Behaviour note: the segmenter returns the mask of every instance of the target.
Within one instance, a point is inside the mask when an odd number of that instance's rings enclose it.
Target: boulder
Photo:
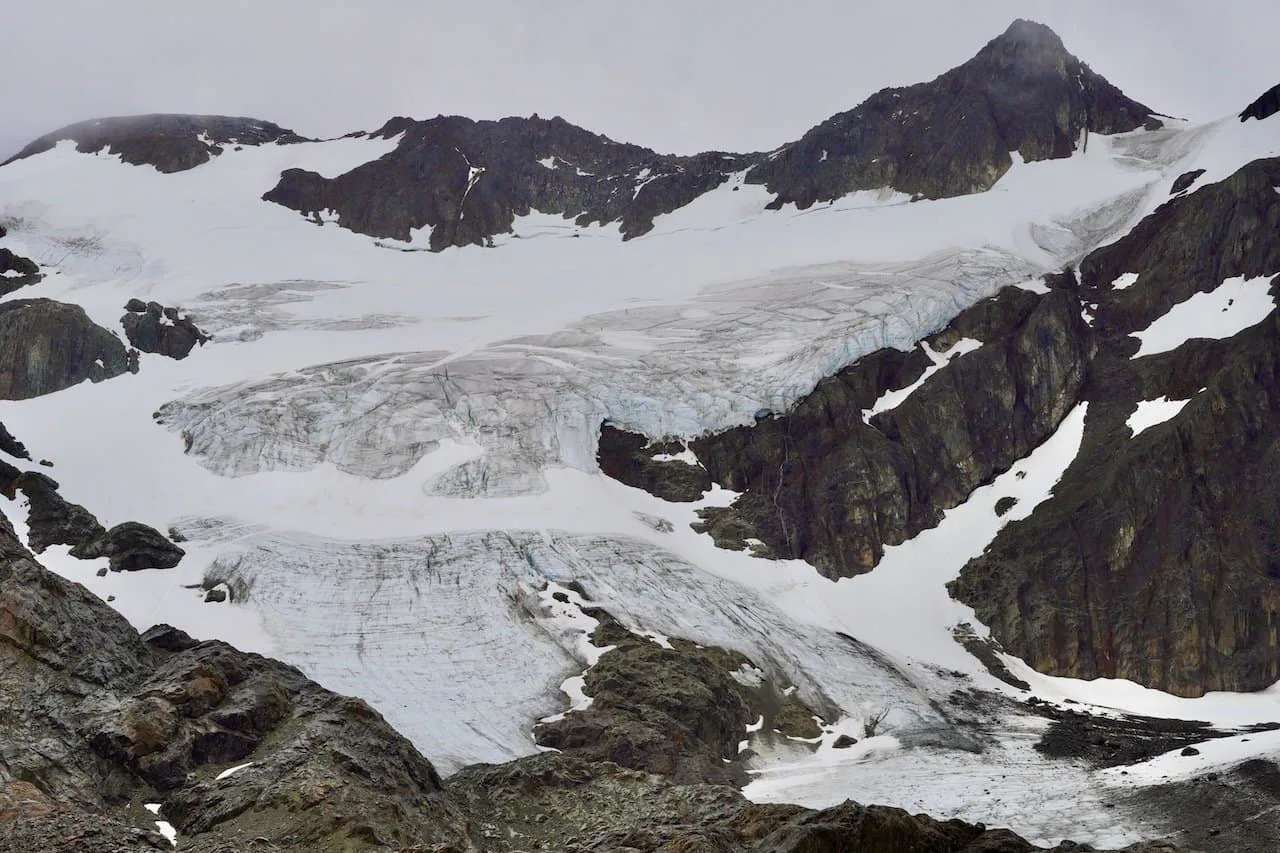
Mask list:
[[[94,537],[79,542],[70,551],[71,555],[80,559],[109,558],[111,571],[133,571],[149,569],[166,569],[176,567],[186,552],[152,527],[136,522],[124,522]]]

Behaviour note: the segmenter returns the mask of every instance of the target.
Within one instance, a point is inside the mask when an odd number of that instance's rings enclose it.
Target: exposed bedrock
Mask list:
[[[889,187],[918,197],[941,198],[987,190],[1012,166],[1012,151],[1029,161],[1070,156],[1083,142],[1085,131],[1110,134],[1159,125],[1148,108],[1130,99],[1069,53],[1051,29],[1028,21],[1018,21],[966,63],[928,83],[878,92],[856,109],[836,115],[768,155],[706,152],[693,156],[662,155],[643,147],[617,143],[556,118],[508,118],[494,122],[442,116],[427,121],[393,118],[374,136],[404,135],[394,151],[332,179],[310,171],[290,168],[264,197],[321,222],[334,215],[341,226],[375,237],[409,240],[417,229],[429,229],[428,249],[485,244],[493,235],[511,232],[515,218],[535,211],[566,216],[580,226],[617,223],[624,240],[649,232],[656,216],[679,209],[743,171],[747,183],[762,184],[775,196],[769,207],[793,203],[803,208],[859,190]]]
[[[120,156],[123,162],[133,165],[149,165],[164,173],[180,172],[202,165],[221,152],[224,145],[257,145],[306,141],[302,137],[273,123],[243,117],[173,114],[151,114],[96,119],[67,126],[39,138],[26,146],[6,163],[43,153],[64,140],[74,141],[78,151],[86,153],[108,152]]]
[[[991,187],[1013,164],[1011,151],[1030,161],[1070,156],[1082,143],[1084,131],[1111,134],[1141,128],[1154,118],[1149,108],[1132,100],[1068,52],[1056,34],[1043,25],[1021,19],[964,64],[927,83],[882,90],[851,111],[835,115],[751,170],[747,182],[761,183],[777,195],[774,206],[792,202],[802,208],[858,190],[887,186],[919,197],[940,198],[982,191]]]
[[[0,399],[25,399],[59,391],[87,380],[96,382],[111,378],[137,368],[122,343],[107,330],[93,323],[80,306],[44,299],[17,299],[0,303]]]
[[[1145,328],[1175,305],[1234,276],[1258,277],[1280,273],[1280,204],[1272,187],[1280,181],[1280,160],[1255,161],[1230,177],[1164,204],[1123,239],[1090,255],[1081,265],[1084,298],[1097,300],[1096,325],[1101,343],[1082,396],[1091,402],[1082,449],[1051,497],[1029,518],[1005,528],[984,554],[967,566],[951,592],[972,607],[1007,649],[1043,671],[1070,676],[1128,678],[1187,697],[1214,690],[1258,690],[1280,678],[1280,535],[1280,489],[1273,474],[1280,462],[1280,326],[1274,309],[1264,321],[1226,340],[1192,338],[1170,352],[1131,359],[1137,345],[1128,333]],[[1134,437],[1126,422],[1140,400],[1190,400],[1173,418]],[[1110,286],[1123,273],[1138,273],[1137,283],[1120,291]]]
[[[197,344],[203,346],[211,338],[176,308],[163,306],[158,303],[131,299],[125,307],[126,312],[121,318],[121,323],[131,345],[142,352],[153,353],[179,360],[186,358]]]
[[[690,445],[714,482],[743,494],[729,510],[707,512],[707,526],[729,545],[750,536],[762,541],[775,556],[806,559],[829,577],[846,577],[871,570],[880,559],[885,545],[899,543],[938,523],[944,511],[962,502],[972,489],[1005,470],[1049,436],[1077,400],[1094,344],[1074,294],[1060,289],[1042,295],[1011,287],[961,313],[947,328],[926,340],[937,354],[958,346],[964,353],[953,357],[896,406],[864,418],[885,392],[906,388],[922,378],[929,361],[919,349],[909,353],[881,349],[829,378],[785,415],[762,418],[757,424],[693,440]]]

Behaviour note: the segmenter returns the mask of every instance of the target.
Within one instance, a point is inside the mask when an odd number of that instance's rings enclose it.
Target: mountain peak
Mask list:
[[[1017,19],[999,36],[987,44],[970,63],[991,64],[1004,70],[1031,72],[1043,72],[1062,69],[1068,62],[1079,62],[1067,49],[1060,37],[1048,26],[1025,19]]]

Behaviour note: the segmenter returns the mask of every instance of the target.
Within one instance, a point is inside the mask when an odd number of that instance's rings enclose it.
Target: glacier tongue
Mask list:
[[[880,654],[852,639],[793,619],[754,589],[709,574],[661,547],[620,536],[575,535],[559,531],[495,530],[446,534],[377,543],[346,543],[309,535],[272,533],[248,536],[208,567],[206,583],[227,583],[236,599],[250,598],[262,612],[280,653],[330,689],[359,693],[371,702],[446,773],[476,761],[497,762],[536,751],[529,732],[537,719],[563,709],[558,685],[583,666],[575,638],[549,631],[539,620],[539,592],[549,585],[576,582],[626,624],[665,636],[685,637],[742,651],[781,683],[796,683],[802,699],[834,720],[845,709],[891,709],[894,734],[903,741],[974,750],[978,742],[952,724],[913,680]]]
[[[908,348],[970,303],[1035,275],[1037,267],[1009,252],[990,249],[942,253],[914,263],[870,265],[834,264],[783,271],[743,283],[713,288],[683,303],[644,305],[593,315],[556,333],[514,338],[451,357],[441,352],[411,352],[373,356],[299,370],[270,379],[199,390],[162,408],[162,420],[210,470],[230,477],[270,470],[306,470],[324,461],[358,477],[399,477],[447,438],[472,444],[480,450],[427,485],[429,493],[469,497],[516,495],[543,490],[542,470],[553,465],[594,471],[595,436],[603,419],[650,434],[694,434],[748,422],[761,408],[782,411],[829,373],[879,347]]]

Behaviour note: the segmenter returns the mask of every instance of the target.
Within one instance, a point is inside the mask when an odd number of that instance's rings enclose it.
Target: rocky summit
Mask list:
[[[1203,125],[1157,113],[1097,74],[1044,25],[1022,20],[930,82],[883,90],[767,152],[668,155],[551,118],[393,117],[376,128],[318,140],[253,117],[159,114],[88,120],[40,137],[0,169],[0,851],[430,851],[434,853],[951,853],[1261,851],[1280,849],[1280,524],[1280,123],[1276,90],[1243,93],[1230,115]]]

